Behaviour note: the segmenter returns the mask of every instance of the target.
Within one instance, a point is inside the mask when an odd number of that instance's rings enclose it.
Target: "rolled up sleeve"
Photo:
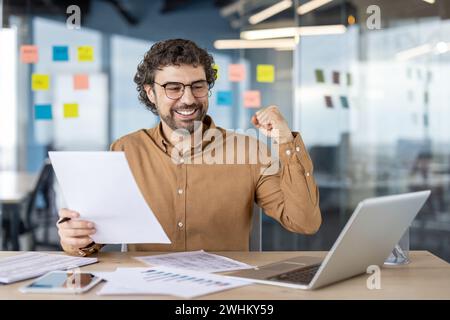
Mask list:
[[[265,171],[260,168],[257,174],[257,179],[255,193],[256,201],[260,207],[264,209],[265,213],[278,221],[284,227],[289,231],[307,234],[313,234],[317,232],[320,227],[322,220],[319,205],[319,191],[313,176],[313,164],[308,154],[300,134],[297,132],[293,132],[294,139],[290,142],[278,145],[279,153],[278,159],[272,158],[279,162],[279,168],[276,173],[268,173],[269,165]]]

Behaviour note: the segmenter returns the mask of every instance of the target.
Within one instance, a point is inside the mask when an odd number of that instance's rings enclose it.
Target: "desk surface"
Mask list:
[[[365,284],[370,275],[365,274],[313,291],[307,291],[275,286],[256,284],[204,296],[197,299],[339,299],[450,299],[450,264],[426,251],[412,251],[411,256],[411,263],[404,266],[393,266],[381,268],[381,290],[369,290]],[[19,287],[31,282],[28,280],[12,284],[0,286],[0,299],[68,299],[72,300],[113,299],[177,299],[177,297],[149,295],[117,296],[99,296],[95,293],[105,284],[100,284],[88,292],[80,295],[36,294],[23,294],[18,291]],[[119,267],[140,267],[144,265],[132,257],[158,253],[134,252],[105,252],[98,255],[99,263],[83,267],[83,271],[112,271]],[[216,253],[254,265],[260,265],[296,256],[303,255],[323,257],[327,252],[218,252]],[[0,252],[0,258],[10,256],[18,252]]]
[[[34,187],[37,179],[37,175],[25,172],[9,171],[0,171],[0,203],[10,203],[19,202],[23,200]]]

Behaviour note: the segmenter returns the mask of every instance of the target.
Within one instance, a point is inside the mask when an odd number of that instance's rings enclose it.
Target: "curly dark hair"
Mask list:
[[[158,115],[157,108],[148,98],[143,85],[154,85],[155,73],[163,67],[171,65],[179,65],[183,64],[192,65],[196,67],[199,65],[203,66],[209,87],[212,88],[217,77],[217,70],[213,68],[214,60],[211,54],[196,45],[193,41],[182,39],[171,39],[155,43],[145,55],[143,59],[139,64],[134,79],[136,84],[140,102],[144,104],[146,108],[156,115]]]

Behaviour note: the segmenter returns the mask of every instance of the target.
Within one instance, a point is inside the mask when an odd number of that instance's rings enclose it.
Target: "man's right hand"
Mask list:
[[[80,216],[79,213],[68,209],[60,209],[59,212],[60,221],[65,218],[70,218],[70,220],[61,223],[57,223],[58,233],[60,237],[60,242],[63,247],[80,248],[85,247],[94,241],[89,237],[96,232],[94,224],[93,222],[82,220],[75,220]]]

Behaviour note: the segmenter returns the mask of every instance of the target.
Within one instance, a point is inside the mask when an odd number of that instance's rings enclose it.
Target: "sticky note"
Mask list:
[[[37,63],[39,58],[38,51],[38,47],[34,45],[22,45],[20,48],[20,52],[21,62],[26,63]]]
[[[46,104],[44,105],[35,105],[34,111],[35,119],[38,120],[51,120],[52,118],[52,107],[50,104]]]
[[[64,111],[63,109],[64,118],[75,118],[79,116],[78,108],[78,104],[74,103],[69,103],[71,104],[64,104]]]
[[[325,97],[325,101],[326,107],[331,108],[333,108],[333,104],[331,96],[325,96],[324,99]]]
[[[232,104],[232,92],[230,91],[218,91],[217,94],[217,105],[226,106],[231,106]]]
[[[217,64],[213,64],[212,67],[215,71],[216,69],[216,80],[219,79],[219,66]]]
[[[261,106],[261,96],[260,91],[256,90],[251,90],[249,91],[245,91],[243,95],[243,101],[244,107],[253,108],[257,108]]]
[[[347,85],[350,86],[352,85],[352,77],[351,73],[347,73]]]
[[[85,90],[89,89],[89,76],[86,74],[75,74],[73,78],[74,90]]]
[[[274,82],[275,78],[275,69],[273,65],[268,65],[260,64],[262,65],[257,65],[257,82],[266,82],[271,83],[269,82]]]
[[[349,107],[348,98],[345,96],[340,96],[341,104],[342,108],[348,109]]]
[[[242,64],[230,64],[228,68],[228,73],[229,81],[234,82],[239,82],[245,80],[245,66]]]
[[[340,84],[340,73],[336,71],[333,71],[332,75],[333,83],[336,84]]]
[[[317,69],[315,70],[315,74],[316,82],[319,83],[323,83],[325,82],[324,73],[322,69]]]
[[[90,62],[94,61],[94,48],[91,46],[82,46],[78,47],[78,61],[83,62]]]
[[[50,85],[50,76],[46,74],[33,74],[32,77],[32,89],[33,91],[42,90],[48,90]]]
[[[68,61],[69,59],[69,51],[68,46],[53,46],[53,61]]]

